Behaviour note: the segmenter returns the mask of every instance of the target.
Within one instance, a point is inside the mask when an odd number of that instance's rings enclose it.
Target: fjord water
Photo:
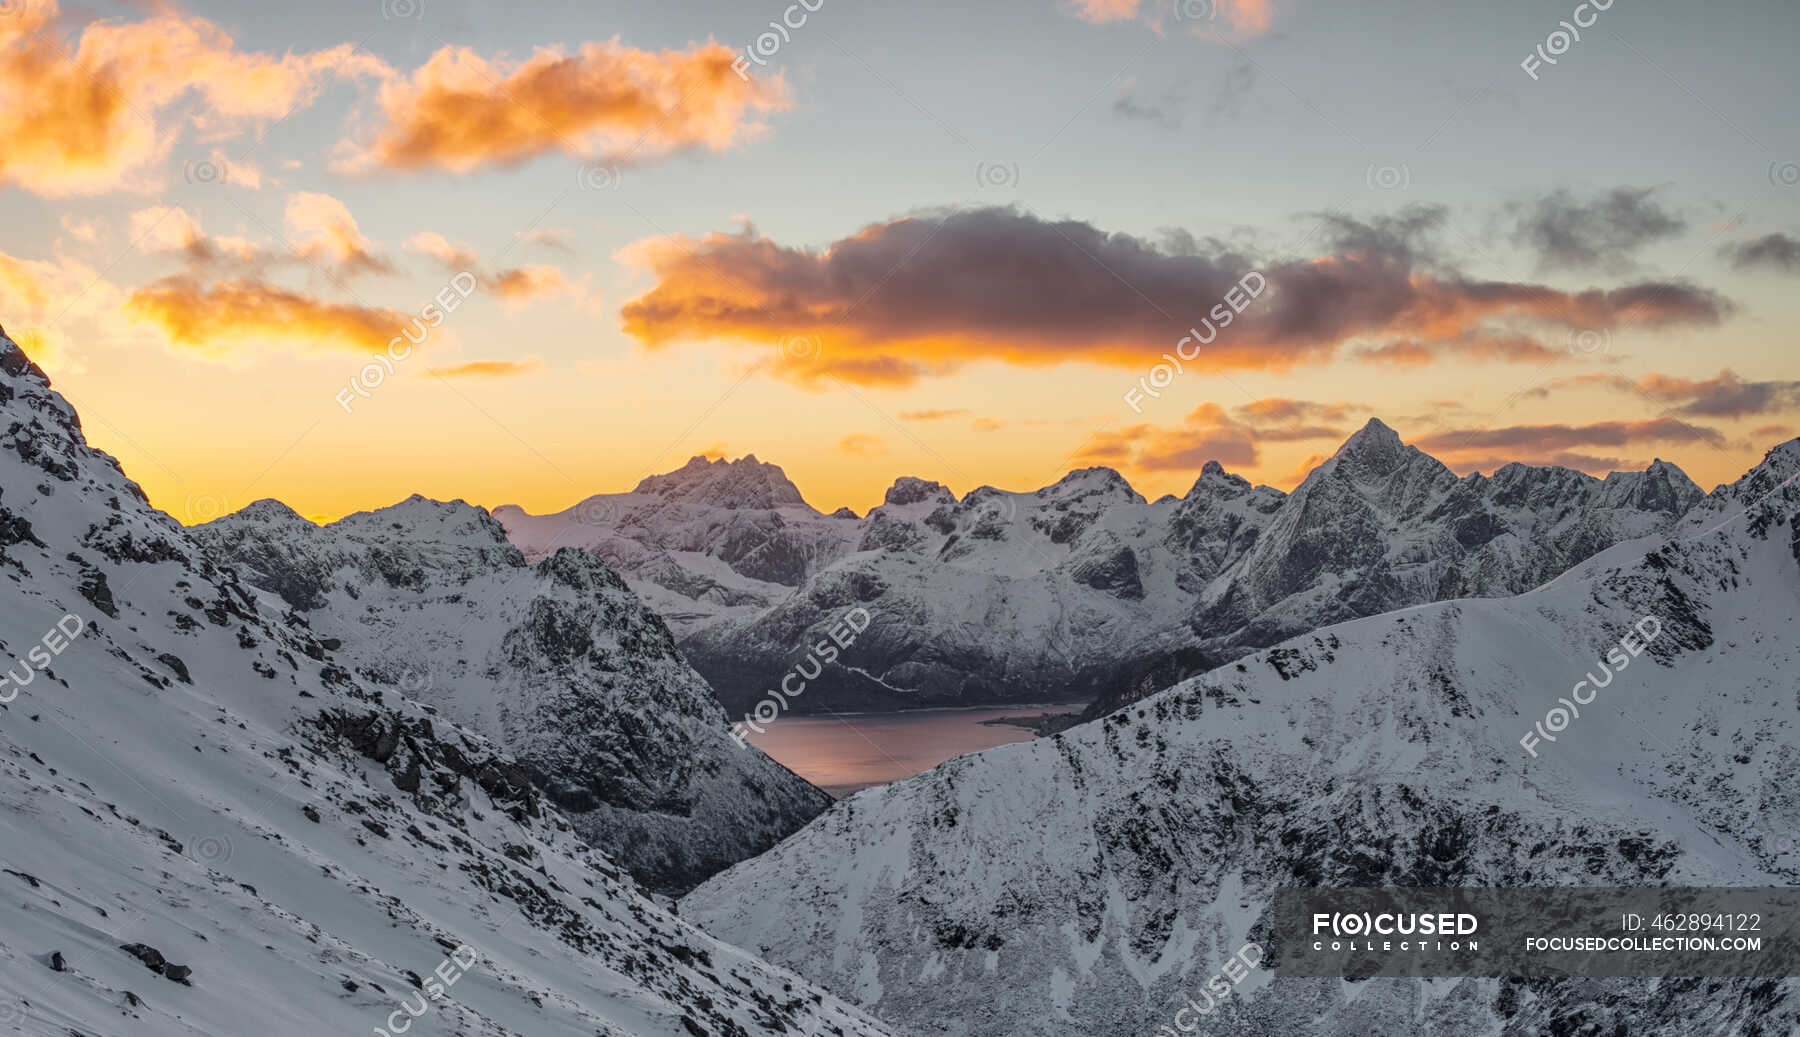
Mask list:
[[[748,740],[762,751],[834,797],[841,798],[862,789],[901,779],[925,771],[958,755],[1034,738],[1030,731],[1014,725],[983,723],[1001,718],[1079,712],[1083,703],[950,709],[928,709],[903,712],[780,717],[760,734],[747,728]]]

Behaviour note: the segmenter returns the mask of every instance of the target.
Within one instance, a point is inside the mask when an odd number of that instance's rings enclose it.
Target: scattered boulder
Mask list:
[[[163,976],[168,979],[186,986],[192,986],[188,979],[192,974],[191,967],[168,962],[164,956],[155,948],[142,943],[120,945],[120,949],[136,958],[153,972]]]

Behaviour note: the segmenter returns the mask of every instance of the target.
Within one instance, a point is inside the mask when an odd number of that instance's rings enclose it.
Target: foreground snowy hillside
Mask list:
[[[676,473],[647,479],[632,494],[596,496],[559,515],[536,517],[510,506],[494,514],[529,557],[561,544],[583,546],[613,564],[676,629],[684,652],[735,716],[749,710],[854,608],[870,613],[870,627],[786,707],[802,711],[1095,699],[1097,716],[1214,665],[1329,623],[1451,597],[1511,595],[1531,589],[1608,546],[1667,528],[1703,494],[1670,463],[1599,479],[1568,469],[1509,465],[1492,476],[1459,477],[1373,420],[1289,495],[1245,481],[1210,462],[1185,497],[1146,501],[1110,468],[1086,468],[1029,494],[981,487],[958,499],[938,483],[902,477],[868,516],[823,515],[807,506],[779,468],[748,458],[735,462],[694,460]]]
[[[352,673],[330,647],[212,563],[175,520],[153,509],[111,458],[86,446],[75,414],[11,340],[0,336],[0,655],[11,667],[0,691],[0,1030],[35,1035],[314,1034],[392,1032],[474,1035],[882,1034],[883,1028],[791,975],[710,938],[657,907],[535,791],[523,766],[492,742]]]
[[[769,853],[714,878],[681,902],[684,916],[798,971],[914,1032],[983,1035],[1123,1035],[1156,1033],[1265,922],[1273,890],[1281,886],[1786,885],[1800,884],[1800,682],[1800,440],[1779,447],[1741,481],[1715,492],[1672,531],[1615,547],[1541,589],[1515,598],[1434,603],[1329,627],[1246,657],[1061,735],[962,757],[909,780],[857,794]],[[1788,1035],[1800,1028],[1800,982],[1791,980],[1419,981],[1276,980],[1258,969],[1195,1032],[1261,1035],[1471,1034]],[[1554,741],[1521,742],[1587,674],[1602,689]],[[1644,652],[1626,669],[1605,662],[1626,643]]]
[[[667,627],[598,558],[568,547],[531,566],[488,513],[472,506],[417,498],[318,527],[276,501],[265,501],[191,531],[216,562],[238,568],[241,579],[290,606],[360,681],[436,706],[446,716],[496,741],[525,766],[534,784],[569,817],[581,835],[655,890],[681,893],[730,864],[761,852],[823,811],[830,798],[755,749],[737,743],[709,686],[683,660]]]

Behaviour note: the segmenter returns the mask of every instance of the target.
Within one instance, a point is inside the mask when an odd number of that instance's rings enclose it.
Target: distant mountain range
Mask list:
[[[1668,521],[1693,490],[1670,466],[1604,481],[1515,465],[1488,479],[1458,479],[1371,425],[1285,499],[1210,473],[1179,507],[1238,520],[1239,534],[1205,533],[1222,572],[1197,590],[1194,616],[1222,620],[1220,644],[1239,648],[1314,617],[1542,581],[1564,557],[1590,557],[1529,594],[1431,603],[1325,626],[1248,655],[1055,736],[960,757],[917,777],[858,793],[770,852],[713,878],[682,901],[682,916],[817,981],[911,1033],[1116,1037],[1180,1031],[1256,1036],[1359,1037],[1370,1034],[1766,1035],[1800,1033],[1800,985],[1790,979],[1275,979],[1262,967],[1214,1001],[1206,982],[1249,941],[1267,946],[1274,891],[1287,887],[1790,886],[1800,883],[1800,495],[1800,439],[1775,448],[1757,468]],[[1234,528],[1217,517],[1195,522],[1198,532]],[[1630,528],[1658,529],[1599,550]]]
[[[1325,624],[1437,600],[1511,595],[1533,588],[1610,545],[1668,528],[1704,494],[1672,463],[1598,479],[1567,468],[1511,464],[1492,474],[1460,477],[1376,420],[1355,434],[1290,494],[1250,483],[1209,462],[1186,495],[1148,502],[1110,468],[1086,468],[1032,493],[981,487],[958,499],[939,483],[901,477],[866,517],[811,508],[779,467],[748,457],[735,461],[694,459],[675,472],[644,479],[631,494],[596,495],[561,513],[537,517],[509,505],[493,514],[529,559],[573,545],[605,559],[675,630],[683,652],[734,717],[753,708],[854,607],[869,611],[871,626],[787,706],[800,712],[1094,700],[1093,717],[1195,673]]]

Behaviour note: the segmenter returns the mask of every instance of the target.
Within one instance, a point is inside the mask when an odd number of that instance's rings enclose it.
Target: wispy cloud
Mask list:
[[[1777,231],[1755,240],[1727,245],[1721,249],[1721,253],[1737,270],[1766,269],[1784,273],[1800,273],[1800,239]]]
[[[497,360],[474,361],[458,365],[430,368],[426,374],[444,378],[498,378],[515,377],[543,370],[543,362],[534,356],[517,361]]]
[[[189,275],[177,275],[160,280],[133,293],[125,304],[126,313],[161,329],[172,344],[215,354],[264,343],[280,343],[308,351],[329,350],[372,352],[383,350],[411,318],[389,309],[333,302],[257,280],[238,279],[207,285]]]
[[[1652,243],[1678,235],[1687,228],[1686,220],[1654,199],[1656,188],[1622,186],[1597,196],[1579,198],[1564,189],[1515,208],[1514,242],[1536,252],[1540,270],[1630,270],[1637,252]]]
[[[559,48],[541,48],[521,63],[487,58],[466,47],[444,47],[409,77],[389,81],[380,92],[379,121],[358,141],[347,142],[340,169],[439,170],[463,172],[485,167],[512,165],[554,152],[615,162],[640,161],[694,149],[722,151],[761,130],[760,116],[788,105],[785,82],[778,77],[741,78],[731,70],[734,52],[721,44],[694,45],[685,50],[648,51],[627,46],[616,40],[585,43],[572,55]]]

